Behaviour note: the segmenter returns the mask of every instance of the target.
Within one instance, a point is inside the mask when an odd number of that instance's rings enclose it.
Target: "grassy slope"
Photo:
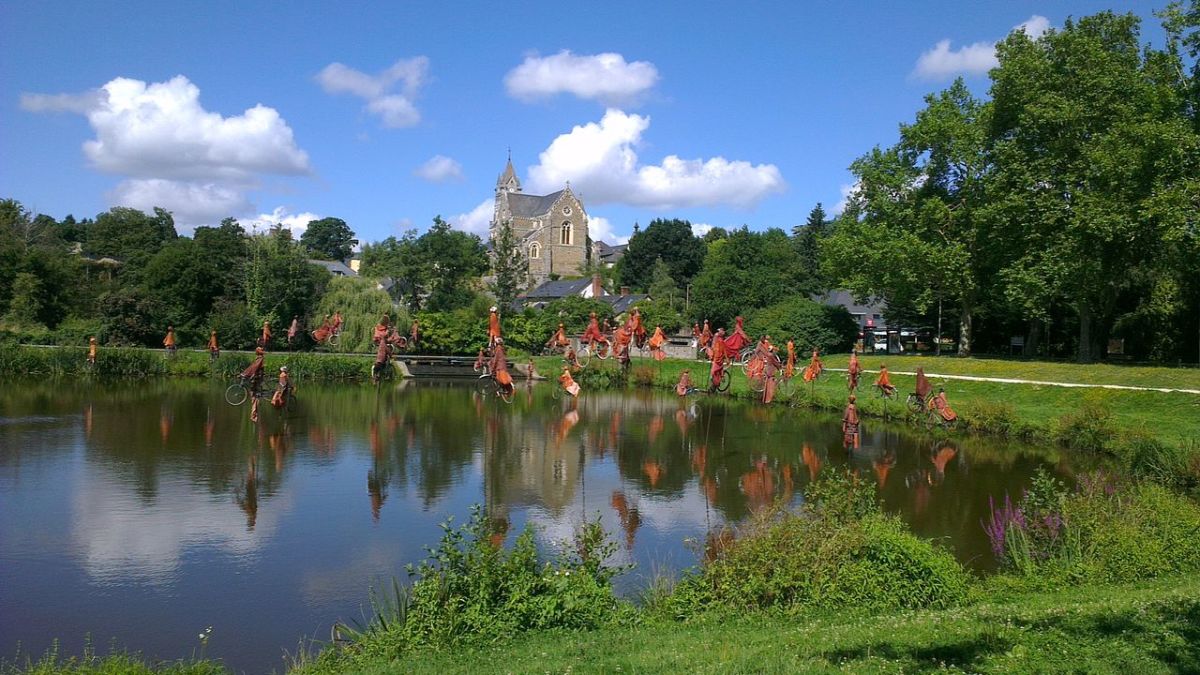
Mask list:
[[[1200,579],[1175,579],[1133,586],[1076,589],[1059,593],[1016,596],[1004,602],[987,602],[963,608],[867,616],[833,615],[794,619],[764,616],[691,624],[663,623],[579,633],[532,634],[498,647],[410,655],[398,662],[372,664],[363,673],[602,672],[912,672],[943,669],[953,672],[1197,672],[1200,668]]]
[[[944,386],[951,406],[968,420],[993,403],[1009,404],[1017,418],[1043,435],[1048,435],[1056,419],[1079,409],[1084,400],[1100,400],[1113,410],[1118,427],[1124,430],[1144,430],[1166,443],[1176,444],[1188,439],[1200,439],[1200,395],[1096,389],[1076,389],[1037,385],[945,380],[931,377],[934,386]],[[918,363],[926,366],[927,371],[979,376],[1086,382],[1114,378],[1109,371],[1097,376],[1093,370],[1099,366],[1056,363],[1045,364],[1017,361],[912,357],[882,359],[865,356],[862,360],[864,368],[875,370],[882,360],[893,370],[913,370]],[[845,373],[827,371],[811,390],[797,378],[797,389],[790,402],[838,410],[844,407],[847,393]],[[914,388],[913,376],[893,375],[892,380],[901,393],[900,399],[886,403],[875,396],[870,386],[860,389],[859,409],[870,416],[905,417],[903,396]],[[684,368],[690,368],[694,381],[706,382],[708,364],[670,359],[659,363],[649,359],[634,359],[634,368],[647,367],[654,370],[656,386],[672,386]],[[1191,382],[1200,372],[1186,369],[1138,368],[1130,371],[1155,371],[1154,386],[1181,387],[1200,386]],[[735,368],[730,394],[737,396],[751,396],[744,376]],[[562,360],[550,357],[537,360],[538,371],[544,374],[558,372]],[[845,357],[834,357],[825,361],[829,367],[845,367]],[[874,379],[874,374],[866,374],[862,381],[869,385]],[[787,397],[779,396],[777,400],[787,404]],[[1045,374],[1039,374],[1042,365],[1048,369]]]

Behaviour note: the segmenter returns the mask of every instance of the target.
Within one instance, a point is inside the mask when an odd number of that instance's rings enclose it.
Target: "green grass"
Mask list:
[[[955,375],[1010,378],[1041,381],[1191,389],[1200,390],[1200,368],[1106,364],[1102,363],[1086,364],[995,358],[971,358],[920,356],[865,355],[860,358],[862,366],[870,370],[877,370],[880,363],[886,363],[891,371],[914,372],[917,366],[923,366],[927,372]],[[831,355],[822,358],[828,367],[846,368],[849,355]],[[807,355],[797,357],[807,363]]]
[[[797,618],[757,614],[729,620],[705,619],[692,623],[647,620],[636,625],[585,632],[536,633],[496,647],[408,654],[402,660],[374,662],[355,673],[464,673],[515,672],[644,673],[833,672],[888,673],[929,671],[1015,673],[1044,672],[1153,673],[1200,671],[1200,579],[1177,578],[1159,582],[1117,587],[1084,587],[1061,593],[1020,595],[959,608],[869,615],[838,613]]]
[[[930,376],[935,387],[944,386],[951,405],[969,425],[982,432],[1006,434],[1031,440],[1051,440],[1060,419],[1083,408],[1086,402],[1097,403],[1113,411],[1115,432],[1147,435],[1165,444],[1176,445],[1200,438],[1200,395],[1174,393],[1068,388],[1041,385],[945,380]],[[957,369],[957,374],[1043,380],[1059,378],[1074,382],[1113,378],[1111,371],[1125,371],[1122,367],[997,360],[981,360],[921,357],[862,358],[864,368],[876,369],[882,360],[893,370],[906,370],[922,363],[930,373]],[[776,396],[779,404],[841,411],[846,405],[847,392],[845,373],[828,371],[810,388],[797,377],[796,390],[791,397]],[[902,399],[915,388],[915,377],[893,374],[892,381],[899,390],[899,398],[886,402],[873,394],[874,374],[863,374],[857,407],[864,416],[906,420],[909,416]],[[708,377],[708,363],[671,359],[660,362],[635,357],[630,371],[635,377],[640,369],[651,376],[653,387],[672,388],[684,368],[691,370],[693,382],[703,386]],[[1192,378],[1200,380],[1200,370],[1159,368],[1129,368],[1129,373],[1142,372],[1140,383],[1150,379],[1143,373],[1155,371],[1154,386],[1192,388]],[[730,396],[750,398],[757,397],[738,368],[733,368]],[[535,358],[539,373],[551,376],[561,370],[562,360],[554,357]],[[828,367],[845,367],[845,357],[833,357],[825,361]],[[998,425],[994,419],[997,410],[1011,417],[1008,425]],[[588,367],[614,368],[612,360],[598,366],[595,360]],[[1102,377],[1090,374],[1094,368],[1105,369]],[[1038,374],[1044,365],[1048,373]]]

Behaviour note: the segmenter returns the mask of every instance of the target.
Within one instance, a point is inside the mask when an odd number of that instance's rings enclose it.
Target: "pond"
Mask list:
[[[985,571],[994,563],[981,525],[991,497],[1020,493],[1039,466],[1070,480],[1088,467],[1055,450],[973,437],[941,438],[867,419],[860,450],[844,451],[837,416],[699,396],[682,401],[667,392],[585,392],[575,410],[551,395],[549,384],[524,389],[508,404],[470,382],[301,386],[296,408],[283,416],[266,407],[260,424],[248,422],[248,408],[227,405],[221,383],[198,381],[112,383],[12,382],[0,396],[0,657],[41,653],[58,637],[64,653],[79,653],[88,635],[102,653],[110,642],[162,659],[198,654],[200,630],[214,627],[206,653],[249,673],[284,669],[284,650],[294,651],[304,636],[326,637],[334,620],[361,618],[369,586],[388,583],[438,539],[445,518],[466,519],[473,504],[483,504],[511,536],[532,524],[546,548],[568,538],[581,520],[599,517],[619,545],[619,561],[637,564],[619,583],[622,593],[636,593],[653,575],[694,565],[707,535],[780,497],[798,503],[806,484],[821,473],[849,468],[878,485],[886,510],[900,514],[918,535],[940,539],[969,567]]]

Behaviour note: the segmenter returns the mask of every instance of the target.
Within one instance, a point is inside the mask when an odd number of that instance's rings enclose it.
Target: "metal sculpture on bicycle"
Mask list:
[[[843,442],[846,449],[856,449],[860,447],[860,422],[856,404],[856,396],[852,393],[848,399],[848,403],[844,411],[842,422]]]
[[[726,365],[730,358],[723,327],[713,336],[712,346],[710,352],[711,363],[710,368],[710,391],[719,392],[727,391],[729,384],[729,374],[726,369]]]
[[[848,389],[852,392],[857,391],[859,384],[859,379],[863,370],[858,358],[857,351],[852,350],[849,358],[849,362],[847,371],[848,377]]]

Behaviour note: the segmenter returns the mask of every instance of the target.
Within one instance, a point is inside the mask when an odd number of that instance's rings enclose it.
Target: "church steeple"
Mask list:
[[[515,172],[511,159],[511,148],[508,153],[508,158],[506,166],[503,172],[499,177],[497,183],[497,191],[521,192],[521,187],[520,182]]]

